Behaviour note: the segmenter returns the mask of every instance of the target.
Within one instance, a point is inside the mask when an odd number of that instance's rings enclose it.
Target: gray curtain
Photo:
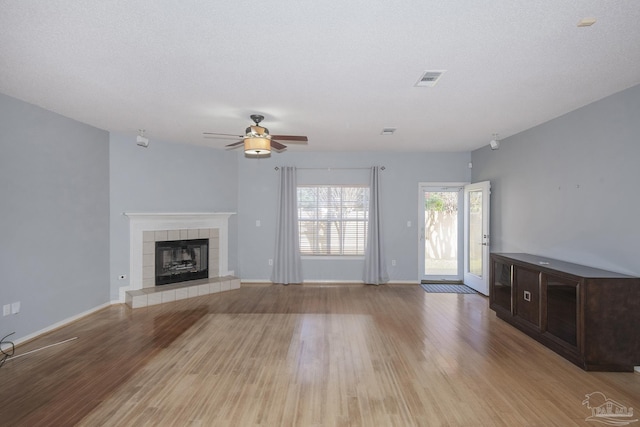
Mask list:
[[[296,167],[280,167],[278,215],[276,226],[276,238],[274,260],[271,280],[275,283],[285,284],[302,283],[303,279],[302,276],[301,259],[299,245],[299,237],[297,210],[297,188]]]
[[[364,280],[365,284],[372,284],[377,285],[386,283],[389,279],[386,268],[386,261],[385,261],[380,210],[379,168],[377,166],[371,168],[370,177],[370,195],[368,225],[367,244],[365,249]]]

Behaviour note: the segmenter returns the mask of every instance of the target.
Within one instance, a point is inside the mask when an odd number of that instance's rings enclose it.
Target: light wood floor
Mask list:
[[[486,298],[479,295],[427,294],[418,286],[303,286],[244,286],[239,290],[134,310],[122,305],[112,306],[18,348],[17,354],[77,336],[75,340],[8,361],[0,370],[0,425],[14,426],[404,426],[581,426],[598,424],[584,421],[592,412],[581,404],[587,393],[598,391],[626,406],[640,409],[640,373],[586,373],[495,317]]]

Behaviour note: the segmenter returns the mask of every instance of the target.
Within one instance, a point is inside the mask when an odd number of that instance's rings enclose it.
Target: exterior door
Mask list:
[[[419,225],[420,229],[419,240],[419,277],[422,282],[435,281],[462,281],[462,247],[463,193],[464,183],[419,183]]]
[[[464,283],[468,286],[485,295],[489,295],[489,267],[490,245],[489,215],[490,209],[490,181],[465,185],[464,190]]]

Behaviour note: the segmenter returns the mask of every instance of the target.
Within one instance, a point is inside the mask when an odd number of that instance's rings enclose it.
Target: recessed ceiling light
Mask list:
[[[382,129],[381,134],[382,135],[393,135],[397,128],[390,127],[386,127]]]
[[[592,26],[595,22],[596,24],[596,19],[594,18],[585,18],[581,20],[580,20],[577,25],[579,27],[585,27]]]
[[[414,86],[419,87],[434,87],[437,82],[442,75],[446,70],[426,70],[420,77]]]

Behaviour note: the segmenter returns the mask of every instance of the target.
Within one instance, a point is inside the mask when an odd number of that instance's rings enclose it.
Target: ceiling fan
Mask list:
[[[234,148],[244,144],[244,148],[245,154],[257,156],[264,156],[270,154],[272,149],[278,152],[285,150],[287,146],[277,141],[278,140],[288,141],[292,143],[301,143],[306,144],[309,139],[305,136],[283,135],[270,135],[268,129],[259,125],[265,116],[255,114],[250,116],[254,124],[246,128],[245,135],[239,135],[209,132],[203,132],[204,135],[210,135],[213,137],[235,137],[242,138],[241,140],[227,145],[225,147]]]

